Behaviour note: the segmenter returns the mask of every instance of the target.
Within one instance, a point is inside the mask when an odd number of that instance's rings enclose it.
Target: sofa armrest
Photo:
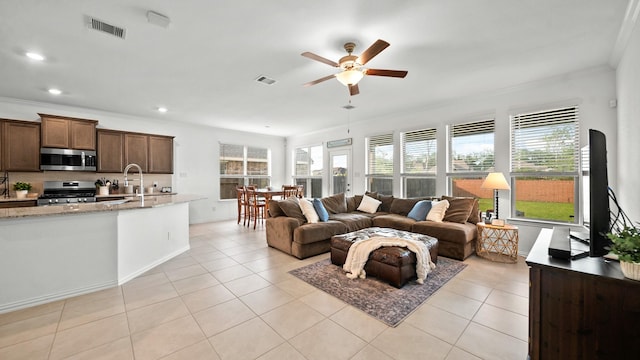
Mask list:
[[[270,246],[285,252],[288,254],[292,254],[292,244],[294,237],[294,230],[300,226],[300,222],[294,218],[283,216],[277,216],[279,217],[267,218],[266,221],[266,232],[267,244]]]

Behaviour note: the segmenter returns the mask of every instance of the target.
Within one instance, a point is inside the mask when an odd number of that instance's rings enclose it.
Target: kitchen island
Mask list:
[[[189,202],[204,199],[200,196],[184,195],[145,197],[144,207],[138,199],[127,201],[118,200],[84,204],[42,206],[4,209],[0,209],[0,312],[5,312],[95,291],[122,284],[189,249]]]

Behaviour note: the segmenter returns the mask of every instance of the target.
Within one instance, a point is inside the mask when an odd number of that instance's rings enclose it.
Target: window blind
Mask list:
[[[309,175],[309,153],[308,148],[296,148],[294,156],[295,160],[294,171],[294,175],[299,176],[304,176]]]
[[[265,148],[251,147],[247,147],[247,175],[262,175],[266,176],[269,175],[269,168],[268,164],[269,160],[269,150]]]
[[[367,159],[368,163],[367,170],[367,175],[393,175],[393,133],[385,134],[367,137]]]
[[[459,124],[455,124],[449,127],[450,156],[449,171],[454,172],[487,172],[495,166],[494,149],[495,119],[490,119]]]
[[[220,144],[220,175],[244,175],[244,145]]]
[[[401,133],[402,160],[401,163],[402,165],[401,174],[436,174],[436,168],[437,148],[436,129],[425,129]]]
[[[577,105],[550,110],[513,115],[511,119],[511,169],[513,174],[524,173],[554,173],[577,174],[579,166],[579,113]]]

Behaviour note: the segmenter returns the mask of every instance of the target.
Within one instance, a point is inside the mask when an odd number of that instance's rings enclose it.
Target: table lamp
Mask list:
[[[504,176],[501,172],[495,172],[493,173],[489,173],[482,184],[481,188],[494,190],[494,204],[495,216],[496,220],[499,219],[498,206],[498,190],[510,190],[510,187]],[[504,222],[499,220],[497,224],[491,223],[495,225],[500,225],[501,222],[504,226]]]

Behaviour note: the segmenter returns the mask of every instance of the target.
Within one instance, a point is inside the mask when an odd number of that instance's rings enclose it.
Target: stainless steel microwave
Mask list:
[[[40,170],[47,170],[70,171],[96,171],[96,166],[97,162],[96,155],[96,151],[86,150],[65,149],[49,148],[41,148],[40,155]]]

